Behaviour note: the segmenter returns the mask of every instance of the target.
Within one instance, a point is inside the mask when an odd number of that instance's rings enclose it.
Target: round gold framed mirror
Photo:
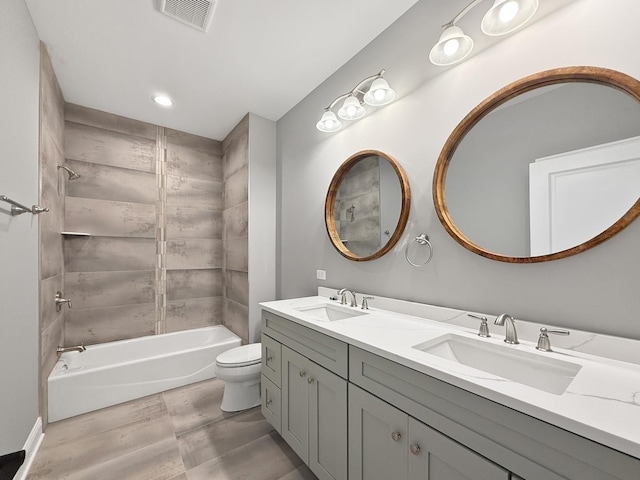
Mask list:
[[[623,229],[640,214],[640,81],[623,73],[598,67],[567,67],[546,71],[523,78],[503,88],[477,106],[461,121],[448,138],[436,164],[433,181],[433,198],[437,214],[446,231],[459,243],[472,252],[494,260],[515,263],[543,262],[571,256],[598,245]]]
[[[339,167],[330,184],[325,203],[325,222],[328,234],[333,245],[342,256],[354,261],[365,261],[379,258],[388,252],[398,241],[405,228],[410,212],[411,196],[409,184],[406,174],[398,162],[391,156],[377,150],[365,150],[352,155]]]

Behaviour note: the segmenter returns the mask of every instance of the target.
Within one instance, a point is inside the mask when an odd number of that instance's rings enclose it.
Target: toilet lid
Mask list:
[[[256,364],[261,362],[261,343],[255,343],[233,348],[224,352],[217,356],[216,361],[217,364],[229,366],[243,366]]]

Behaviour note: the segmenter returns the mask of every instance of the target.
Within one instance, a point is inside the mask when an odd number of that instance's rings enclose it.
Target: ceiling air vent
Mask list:
[[[211,24],[216,4],[216,0],[159,0],[159,8],[161,12],[183,23],[193,27],[201,31],[206,32]]]

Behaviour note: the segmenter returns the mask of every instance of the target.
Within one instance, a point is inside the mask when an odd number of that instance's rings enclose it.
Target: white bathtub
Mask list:
[[[85,352],[67,352],[62,354],[48,378],[48,421],[52,422],[109,406],[192,383],[215,377],[215,358],[221,353],[241,344],[241,339],[222,325],[88,346]]]

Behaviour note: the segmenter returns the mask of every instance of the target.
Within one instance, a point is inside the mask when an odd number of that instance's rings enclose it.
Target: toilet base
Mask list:
[[[220,409],[226,412],[234,412],[244,410],[258,406],[261,402],[260,395],[260,379],[256,380],[236,383],[225,382],[223,398]]]

